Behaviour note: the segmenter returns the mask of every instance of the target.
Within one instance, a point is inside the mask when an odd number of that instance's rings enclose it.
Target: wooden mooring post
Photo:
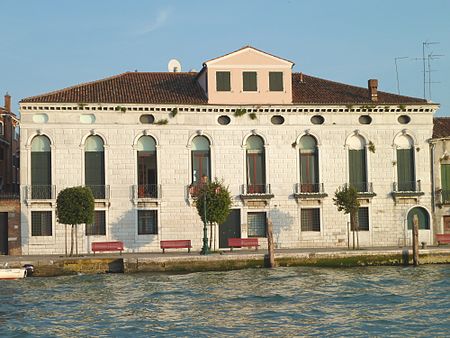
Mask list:
[[[274,254],[273,232],[273,226],[272,222],[269,218],[267,221],[267,228],[268,248],[268,256],[267,267],[272,268],[276,267],[276,264]]]
[[[417,215],[416,213],[413,217],[413,225],[412,229],[413,233],[412,232],[413,238],[413,265],[418,267],[419,263],[419,241],[418,234],[419,224],[419,220]]]

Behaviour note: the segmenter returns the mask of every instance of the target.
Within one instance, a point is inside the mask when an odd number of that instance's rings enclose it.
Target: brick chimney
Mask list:
[[[11,97],[7,92],[4,97],[4,107],[7,112],[11,112]]]
[[[369,98],[370,100],[375,102],[378,101],[378,92],[377,94],[378,80],[376,79],[369,79],[368,82]]]

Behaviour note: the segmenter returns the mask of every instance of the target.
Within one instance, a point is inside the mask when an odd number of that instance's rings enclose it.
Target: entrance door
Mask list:
[[[444,233],[450,233],[450,216],[444,216]]]
[[[241,238],[240,213],[240,209],[232,209],[226,221],[219,225],[219,248],[228,248],[228,238]]]
[[[7,255],[8,253],[8,213],[4,212],[3,212],[1,213],[0,214],[0,255]]]

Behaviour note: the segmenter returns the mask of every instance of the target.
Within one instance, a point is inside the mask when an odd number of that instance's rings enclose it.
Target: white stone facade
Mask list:
[[[430,149],[428,143],[433,128],[432,115],[437,106],[428,104],[402,107],[373,106],[370,112],[360,106],[331,105],[247,106],[256,110],[257,119],[253,120],[247,116],[235,117],[232,110],[241,107],[233,105],[216,106],[192,105],[120,105],[126,108],[125,112],[114,110],[115,105],[44,103],[21,103],[21,152],[22,254],[64,254],[65,228],[56,222],[55,200],[34,201],[27,198],[26,189],[30,184],[30,145],[34,135],[45,135],[51,140],[52,182],[58,192],[64,188],[84,184],[84,140],[91,134],[99,135],[105,142],[105,184],[110,186],[110,199],[97,204],[97,210],[106,209],[106,236],[85,236],[83,227],[79,228],[80,252],[89,252],[92,241],[122,240],[128,252],[142,252],[159,251],[159,241],[165,239],[191,239],[195,251],[201,248],[202,223],[188,196],[187,187],[191,182],[190,142],[195,135],[202,134],[211,141],[211,176],[221,179],[228,185],[234,200],[233,208],[240,208],[241,236],[247,237],[247,212],[265,211],[273,223],[275,241],[278,248],[321,247],[344,247],[348,246],[347,216],[337,211],[332,199],[336,189],[349,180],[347,139],[356,133],[375,145],[375,152],[367,150],[367,166],[368,182],[372,182],[375,196],[362,199],[362,204],[369,207],[369,231],[361,231],[359,235],[361,246],[398,246],[410,237],[406,227],[406,215],[412,207],[419,205],[431,212]],[[246,183],[245,139],[252,134],[260,135],[265,141],[266,171],[266,183],[270,185],[274,196],[267,205],[255,204],[251,206],[243,203],[240,197],[240,186]],[[138,204],[133,198],[132,187],[137,184],[136,142],[144,134],[154,137],[157,143],[158,182],[161,186],[161,198]],[[318,140],[320,180],[328,197],[307,200],[294,198],[294,185],[299,182],[299,159],[298,140],[305,134],[313,135]],[[391,194],[393,182],[397,182],[395,137],[403,133],[414,139],[416,179],[421,181],[422,196],[394,199]],[[158,221],[158,235],[138,235],[137,228],[137,208],[157,209]],[[53,215],[52,236],[31,236],[31,211],[51,210]],[[300,209],[309,207],[320,207],[320,232],[301,231]],[[141,114],[153,114],[156,120],[168,118],[168,125],[144,124],[139,122]],[[420,240],[431,244],[434,230],[420,230]],[[79,122],[81,114],[95,114],[95,122],[87,124]],[[271,124],[271,117],[275,115],[282,115],[286,121],[281,125]],[[221,126],[216,120],[222,115],[229,115],[231,124]],[[372,117],[372,124],[359,124],[359,116],[368,114]],[[310,122],[313,115],[324,116],[324,123],[318,126]],[[399,124],[399,115],[408,115],[412,120],[407,124]],[[178,107],[178,114],[170,119],[169,114],[174,107]],[[47,114],[48,120],[37,118],[36,114]]]

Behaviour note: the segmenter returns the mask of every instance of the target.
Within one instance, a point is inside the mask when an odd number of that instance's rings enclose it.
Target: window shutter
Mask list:
[[[38,185],[47,186],[51,185],[51,152],[31,152],[31,185]]]
[[[399,191],[414,191],[415,183],[414,163],[413,154],[413,149],[397,149],[397,165],[398,183],[398,187]]]
[[[229,91],[231,90],[230,81],[230,72],[216,72],[216,90],[219,91]]]
[[[243,72],[243,90],[246,91],[257,91],[257,76],[256,72]]]
[[[441,167],[441,186],[442,190],[449,191],[450,189],[450,165],[448,164],[442,164]]]
[[[365,149],[360,150],[349,150],[349,183],[356,188],[357,191],[361,192],[367,190],[366,183],[367,179],[366,174],[366,168]]]
[[[281,72],[269,72],[269,90],[272,91],[283,91],[283,73]]]

